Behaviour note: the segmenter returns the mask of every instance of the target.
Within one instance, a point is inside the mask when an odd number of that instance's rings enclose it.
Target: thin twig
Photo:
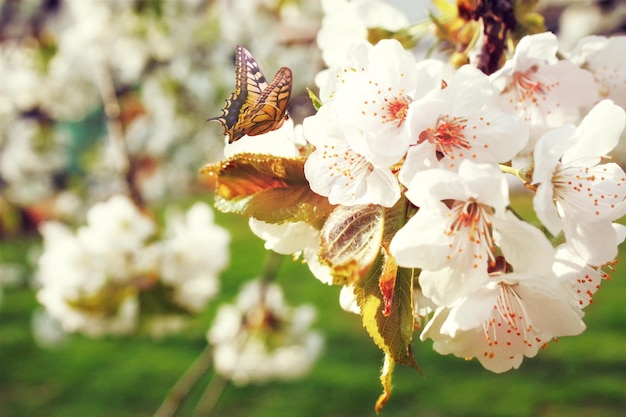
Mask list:
[[[260,278],[262,282],[271,282],[275,280],[281,262],[284,256],[276,252],[269,250],[266,257],[262,270],[260,274]]]
[[[216,373],[207,386],[200,399],[194,412],[194,417],[208,417],[213,410],[218,400],[225,388],[228,384],[229,380]]]
[[[107,130],[110,144],[116,156],[115,161],[117,165],[116,169],[124,179],[128,189],[129,195],[139,208],[144,206],[143,198],[135,182],[135,170],[131,162],[125,140],[123,127],[120,119],[121,109],[118,99],[112,74],[107,61],[104,57],[98,62],[99,87],[106,119]]]
[[[172,388],[153,417],[173,417],[180,409],[183,402],[187,397],[189,393],[196,385],[212,364],[211,345],[207,345],[205,349],[185,373]],[[227,385],[229,380],[216,373],[203,393],[195,409],[194,416],[199,417],[204,417],[209,415],[215,407],[220,396]],[[261,281],[265,285],[272,281],[275,277],[283,256],[273,251],[269,251],[260,275]]]
[[[97,64],[99,79],[99,87],[106,119],[107,129],[111,145],[117,154],[117,168],[120,173],[126,173],[129,169],[129,160],[124,139],[123,128],[120,119],[121,109],[118,100],[112,75],[107,60],[103,59]]]
[[[199,381],[206,373],[210,369],[212,362],[211,346],[207,344],[204,350],[176,383],[168,393],[163,402],[153,417],[174,417],[179,410],[182,404],[187,397],[190,391],[196,386]]]

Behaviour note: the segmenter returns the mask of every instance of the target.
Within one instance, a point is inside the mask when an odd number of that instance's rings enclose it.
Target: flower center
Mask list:
[[[439,117],[435,128],[428,128],[420,133],[418,143],[428,141],[436,145],[437,152],[445,155],[450,154],[456,148],[470,149],[471,145],[465,137],[464,131],[467,125],[467,119],[462,117],[452,117],[445,115]]]
[[[549,81],[548,83],[537,76],[538,66],[534,65],[527,70],[522,72],[516,72],[512,75],[512,79],[509,85],[504,89],[503,94],[514,90],[518,102],[530,102],[536,104],[536,105],[546,100],[546,96],[552,89],[558,85],[558,82]]]
[[[410,101],[408,97],[399,95],[389,100],[385,97],[385,101],[387,105],[387,112],[381,115],[383,122],[396,122],[398,127],[400,127],[406,118]]]
[[[449,236],[453,236],[458,234],[464,238],[455,240],[457,247],[453,248],[453,252],[460,253],[466,252],[468,242],[472,245],[466,253],[480,254],[479,256],[486,256],[488,261],[488,265],[494,265],[496,261],[494,253],[494,245],[492,233],[492,225],[490,219],[494,213],[492,208],[473,201],[453,201],[451,208],[451,214],[452,216],[448,231]]]
[[[544,85],[539,81],[535,80],[535,76],[534,76],[538,69],[537,65],[531,66],[531,68],[524,72],[515,72],[513,75],[513,79],[512,83],[516,85],[517,89],[523,91],[529,96],[531,96],[537,93],[542,94],[546,93]]]

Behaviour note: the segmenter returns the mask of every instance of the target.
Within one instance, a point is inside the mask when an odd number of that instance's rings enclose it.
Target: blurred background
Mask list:
[[[290,114],[297,124],[313,111],[305,88],[316,90],[314,78],[325,67],[316,40],[326,7],[332,7],[333,1],[301,0],[0,0],[0,416],[152,416],[172,386],[206,346],[206,333],[220,303],[232,301],[242,284],[258,274],[267,255],[262,242],[250,232],[246,218],[215,212],[215,222],[230,232],[230,265],[220,274],[220,293],[200,311],[188,317],[182,330],[166,335],[146,334],[91,338],[77,334],[67,335],[44,313],[36,297],[38,260],[43,250],[39,228],[45,221],[59,221],[74,227],[83,224],[90,207],[114,194],[129,194],[161,224],[171,208],[187,209],[200,200],[212,205],[211,189],[198,174],[200,166],[220,159],[224,142],[220,125],[205,120],[218,115],[234,85],[234,49],[241,44],[251,51],[269,79],[281,65],[290,67],[295,75]],[[551,344],[534,359],[525,360],[520,369],[499,376],[486,371],[477,363],[434,353],[429,342],[414,341],[413,350],[425,376],[400,366],[396,371],[393,396],[381,413],[396,416],[618,417],[626,411],[626,315],[622,304],[626,289],[625,254],[623,250],[615,272],[586,310],[586,333]],[[291,305],[313,304],[318,312],[315,326],[325,337],[324,352],[308,376],[298,381],[225,387],[212,415],[225,416],[374,416],[374,403],[381,390],[378,379],[383,356],[363,330],[359,317],[340,310],[339,288],[327,286],[312,278],[307,267],[286,257],[279,268],[277,279]],[[548,29],[559,33],[564,47],[570,47],[584,35],[622,33],[626,27],[626,1],[552,1],[539,1]],[[412,24],[425,20],[428,0],[389,0]],[[208,372],[192,392],[179,415],[192,415],[193,406],[215,374]],[[519,211],[531,213],[530,202],[520,199]]]

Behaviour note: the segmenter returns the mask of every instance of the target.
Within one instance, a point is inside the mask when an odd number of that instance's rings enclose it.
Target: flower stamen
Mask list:
[[[436,145],[437,152],[444,156],[449,154],[458,148],[467,149],[471,149],[471,146],[465,135],[464,131],[467,125],[467,118],[459,117],[452,117],[446,115],[438,117],[436,128],[428,128],[420,133],[418,143],[428,141]]]

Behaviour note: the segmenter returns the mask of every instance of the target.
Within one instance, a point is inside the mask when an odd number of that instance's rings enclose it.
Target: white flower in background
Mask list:
[[[412,143],[400,172],[400,181],[408,185],[413,174],[421,169],[432,168],[456,169],[462,160],[470,159],[478,163],[496,163],[509,161],[525,146],[528,139],[528,126],[518,117],[504,113],[495,107],[495,91],[486,75],[474,67],[467,65],[458,69],[446,88],[434,91],[409,105],[407,122]]]
[[[5,126],[0,139],[0,176],[5,183],[3,193],[8,200],[16,204],[25,205],[34,204],[51,196],[55,192],[52,176],[62,170],[66,162],[62,146],[68,143],[68,137],[59,129],[45,129],[34,119],[22,118],[13,120]]]
[[[498,249],[516,261],[521,258],[542,268],[552,263],[552,246],[537,229],[513,216],[506,208],[509,203],[507,182],[504,175],[496,167],[486,164],[476,164],[469,160],[465,160],[460,164],[458,173],[441,169],[433,169],[417,172],[406,193],[407,198],[420,209],[393,238],[389,248],[399,266],[422,269],[419,280],[424,295],[439,305],[451,303],[488,281],[488,269],[495,264]]]
[[[240,292],[235,305],[222,305],[218,311],[213,324],[207,335],[208,340],[214,349],[214,361],[217,372],[230,379],[236,384],[243,385],[253,382],[264,382],[275,379],[293,379],[301,377],[307,373],[320,354],[323,346],[323,341],[319,333],[309,330],[315,315],[314,309],[307,305],[294,308],[285,305],[281,289],[275,284],[256,280],[245,285]]]
[[[43,240],[43,252],[39,259],[39,268],[37,276],[39,282],[44,289],[60,289],[67,290],[67,294],[72,297],[78,297],[81,292],[92,293],[96,291],[106,283],[105,271],[97,268],[88,250],[69,227],[59,222],[44,222],[40,229]]]
[[[599,89],[599,94],[600,98],[610,99],[623,108],[626,108],[626,56],[623,52],[626,48],[626,36],[617,36],[608,38],[601,36],[589,36],[580,40],[573,49],[569,55],[569,60],[575,64],[591,72]]]
[[[153,220],[141,213],[137,207],[126,195],[114,195],[109,200],[94,204],[87,214],[87,225],[79,229],[78,234],[79,239],[94,253],[105,253],[113,248],[117,251],[124,252],[130,252],[138,250],[145,245],[146,240],[155,233],[156,227]]]
[[[592,0],[564,1],[560,0],[544,0],[537,3],[537,11],[541,13],[545,10],[555,7],[553,10],[558,11],[558,24],[558,35],[560,45],[569,48],[585,36],[600,33],[616,33],[620,31],[623,26],[624,19],[626,18],[626,4],[620,1],[608,3],[603,3]]]
[[[439,308],[420,336],[422,340],[429,338],[434,341],[433,348],[441,354],[453,354],[459,357],[476,358],[488,370],[499,373],[519,367],[524,357],[534,357],[540,349],[553,338],[580,334],[586,328],[581,319],[582,314],[562,287],[558,285],[557,278],[548,271],[538,275],[523,273],[505,273],[493,276],[481,287],[459,299],[449,306]]]
[[[132,8],[132,3],[121,2],[86,2],[79,0],[71,0],[67,2],[65,11],[72,20],[72,24],[59,33],[59,52],[78,65],[82,64],[77,57],[82,57],[83,62],[92,66],[91,71],[95,76],[102,65],[109,65],[113,71],[116,78],[123,84],[131,85],[137,82],[150,56],[147,43],[138,36],[141,27],[140,22]]]
[[[109,281],[106,266],[98,258],[101,254],[90,252],[84,242],[66,226],[57,222],[43,223],[40,230],[44,240],[44,250],[39,260],[37,275],[37,281],[40,286],[37,296],[38,301],[45,307],[48,314],[60,323],[64,331],[69,332],[79,331],[92,336],[107,334],[121,334],[133,331],[137,323],[138,309],[138,302],[135,291],[121,283],[113,284]]]
[[[583,259],[589,264],[599,266],[617,257],[617,246],[620,242],[611,222],[621,217],[626,213],[626,191],[625,186],[626,174],[617,163],[600,164],[617,144],[626,122],[626,116],[624,110],[606,99],[595,106],[577,127],[567,126],[547,132],[537,143],[534,154],[535,160],[533,181],[537,186],[537,191],[533,201],[535,210],[540,220],[555,237],[563,230],[567,240]]]
[[[317,43],[322,52],[323,59],[327,67],[344,64],[347,49],[353,44],[368,39],[368,29],[376,28],[392,31],[397,31],[409,26],[408,18],[403,13],[387,3],[379,0],[356,0],[352,1],[340,0],[322,0],[322,6],[324,13],[322,24],[317,36]]]
[[[198,44],[208,42],[201,32],[214,23],[203,2],[165,3],[157,15],[149,8],[134,8],[130,2],[88,2],[72,0],[61,3],[54,13],[45,14],[43,21],[37,23],[44,37],[19,43],[8,38],[0,44],[0,95],[6,98],[0,106],[2,115],[11,113],[7,125],[23,116],[19,111],[27,111],[39,116],[34,122],[55,125],[64,121],[87,121],[73,126],[71,130],[75,134],[86,124],[97,123],[92,115],[102,107],[101,88],[111,82],[117,92],[122,114],[125,138],[132,160],[137,161],[142,179],[152,172],[160,173],[157,165],[167,156],[167,163],[179,172],[175,184],[170,174],[158,190],[155,185],[164,175],[151,182],[145,196],[146,202],[168,194],[173,190],[179,193],[194,181],[197,168],[208,156],[222,151],[220,141],[208,141],[198,135],[206,126],[193,115],[217,102],[216,92],[224,85],[219,78],[206,76],[206,69],[214,59],[213,54],[197,53]],[[97,137],[92,124],[85,139],[80,133],[70,142],[63,142],[54,137],[54,144],[66,148],[69,159],[71,178],[77,165],[88,176],[83,183],[91,201],[96,201],[124,189],[108,185],[115,182],[115,173],[103,173],[99,164],[104,158],[100,149],[82,147]],[[33,200],[24,201],[28,196],[49,193],[52,173],[43,172],[27,185],[8,180],[12,202],[25,207]],[[41,152],[46,166],[55,159]],[[205,68],[200,86],[197,68]],[[144,170],[146,158],[151,158],[152,166]],[[89,152],[89,158],[84,158],[84,152]],[[189,154],[196,158],[189,162]],[[184,141],[186,146],[176,146]],[[69,170],[63,165],[60,170]]]
[[[540,34],[525,36],[516,47],[513,58],[509,60],[497,71],[490,76],[492,83],[500,92],[499,104],[503,110],[521,117],[531,125],[531,140],[526,150],[531,150],[537,138],[549,128],[560,126],[568,122],[578,122],[580,118],[580,109],[592,105],[597,99],[597,88],[590,72],[581,69],[569,61],[557,59],[558,41],[554,34],[547,32]]]
[[[3,105],[11,104],[11,107],[20,111],[27,111],[37,107],[46,91],[44,87],[45,83],[44,75],[37,69],[38,51],[34,48],[20,47],[15,43],[7,41],[0,43],[0,73],[3,75],[0,78],[0,94],[3,98]]]
[[[213,20],[218,23],[219,37],[220,41],[211,44],[211,50],[216,50],[223,56],[231,56],[235,45],[241,44],[251,51],[261,66],[267,78],[271,77],[279,67],[286,66],[292,69],[294,74],[299,75],[293,79],[294,91],[302,91],[311,84],[314,76],[322,67],[320,53],[314,42],[320,23],[322,11],[320,1],[281,2],[262,0],[235,1],[229,0],[212,1],[210,10]],[[232,83],[232,78],[226,81]]]
[[[82,227],[74,234],[68,227],[56,222],[43,223],[41,230],[44,241],[44,251],[39,260],[38,281],[41,286],[37,296],[50,315],[61,323],[62,327],[68,332],[79,331],[91,335],[129,333],[135,329],[139,310],[137,288],[154,262],[147,259],[148,254],[142,251],[148,238],[152,236],[155,230],[154,222],[143,215],[126,196],[116,195],[107,201],[94,205],[87,214],[87,225]]]
[[[67,55],[65,50],[61,44],[58,50],[48,65],[45,77],[45,93],[41,97],[41,107],[48,115],[55,119],[64,120],[78,121],[85,117],[100,104],[100,95],[96,81],[93,64],[84,59],[84,55],[73,52],[71,56]]]
[[[172,81],[164,71],[160,71],[142,79],[141,97],[143,109],[143,113],[134,118],[125,130],[125,135],[128,148],[132,155],[141,153],[160,158],[166,155],[173,145],[187,138],[191,135],[193,121],[184,119],[177,111],[178,102],[171,89]]]
[[[166,220],[167,227],[164,239],[158,243],[160,250],[159,263],[162,283],[174,288],[173,298],[175,302],[193,312],[197,312],[203,308],[208,300],[217,294],[219,287],[219,275],[229,263],[229,256],[228,247],[230,240],[229,232],[215,224],[213,211],[209,206],[203,203],[196,203],[184,216],[177,213],[169,215]]]
[[[41,287],[37,296],[51,317],[59,321],[66,332],[79,331],[89,335],[115,334],[132,332],[136,329],[141,307],[139,293],[155,290],[153,299],[169,306],[173,302],[195,314],[204,307],[207,301],[217,293],[219,286],[218,277],[229,261],[228,245],[230,237],[226,231],[215,224],[212,210],[206,204],[197,203],[185,215],[171,214],[166,218],[167,227],[163,240],[154,242],[156,226],[152,220],[141,213],[128,197],[117,195],[106,201],[95,205],[87,212],[87,224],[75,232],[58,222],[47,222],[40,228],[44,239],[44,251],[39,260],[38,281]],[[169,330],[180,329],[182,321],[179,310],[162,314],[146,311],[148,329],[155,335],[161,335]],[[165,295],[158,283],[172,292]]]
[[[378,204],[389,207],[393,205],[400,197],[400,185],[388,166],[377,166],[353,149],[349,144],[363,138],[359,131],[342,123],[336,111],[334,102],[329,102],[321,107],[316,115],[306,118],[303,123],[305,136],[317,149],[307,158],[304,168],[306,177],[312,190],[319,195],[327,196],[331,204],[353,205],[366,204]]]

